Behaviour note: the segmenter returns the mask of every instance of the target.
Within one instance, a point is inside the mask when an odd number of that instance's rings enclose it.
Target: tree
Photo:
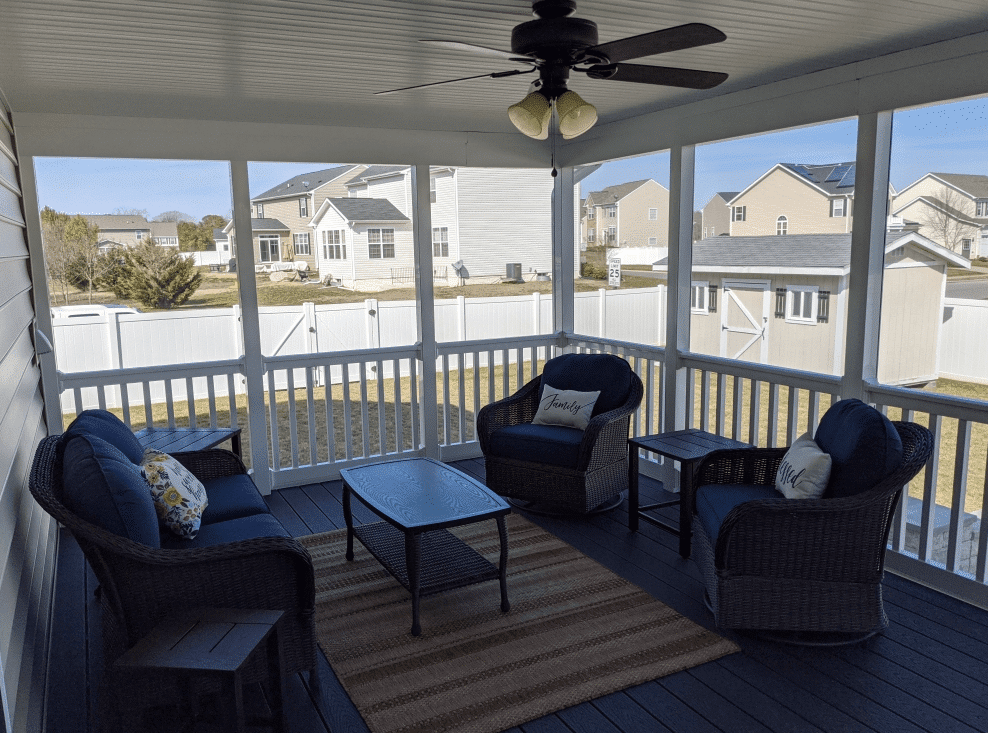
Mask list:
[[[112,215],[127,215],[140,216],[146,220],[148,216],[148,210],[144,209],[122,207],[118,207],[112,211]]]
[[[210,214],[203,217],[200,223],[201,226],[205,226],[211,228],[221,228],[225,227],[229,220],[219,215]]]
[[[964,197],[954,188],[943,185],[935,197],[940,201],[940,206],[928,204],[921,218],[921,224],[927,228],[929,238],[954,252],[962,252],[962,239],[974,236],[970,232],[970,227],[962,222],[962,218],[968,218],[963,209],[966,202]]]
[[[166,211],[154,217],[151,221],[158,222],[195,222],[195,218],[188,214],[178,211]]]
[[[81,291],[88,292],[89,302],[92,303],[93,291],[99,287],[100,281],[110,273],[118,264],[117,259],[102,253],[99,246],[99,227],[80,215],[75,215],[68,220],[65,229],[65,237],[71,253],[66,273],[68,282]]]
[[[57,285],[64,303],[68,303],[69,267],[72,260],[72,253],[65,231],[70,219],[69,215],[54,210],[46,206],[40,212],[43,247],[50,292],[55,295]]]
[[[167,309],[182,305],[194,294],[203,281],[203,277],[192,260],[174,249],[163,247],[152,242],[145,242],[132,249],[124,250],[123,261],[114,281],[114,292],[118,297],[135,299],[145,307]]]

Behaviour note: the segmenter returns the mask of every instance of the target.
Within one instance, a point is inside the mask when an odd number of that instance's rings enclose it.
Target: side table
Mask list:
[[[694,488],[694,476],[696,465],[700,460],[715,450],[726,449],[751,448],[749,444],[696,429],[687,429],[629,439],[629,529],[637,531],[639,524],[639,518],[679,536],[680,554],[684,559],[691,555],[691,512]],[[639,506],[638,453],[640,449],[679,461],[681,465],[680,491],[678,500],[669,501]],[[680,510],[679,526],[675,527],[644,513],[652,510],[677,505]]]
[[[232,451],[242,459],[241,444],[241,428],[188,428],[148,427],[136,432],[135,436],[144,448],[151,448],[167,453],[186,451],[197,451],[212,448],[230,439]]]
[[[220,700],[223,731],[242,733],[248,728],[243,703],[243,672],[256,653],[264,652],[270,686],[274,729],[282,733],[286,730],[282,692],[281,643],[277,626],[285,611],[200,608],[180,614],[159,624],[150,633],[117,659],[112,668],[118,709],[128,731],[138,729],[126,720],[138,710],[133,697],[126,694],[131,680],[170,674],[178,678],[180,688],[187,697],[194,688],[194,678],[211,677],[220,681]],[[186,700],[187,709],[195,709],[190,700]]]

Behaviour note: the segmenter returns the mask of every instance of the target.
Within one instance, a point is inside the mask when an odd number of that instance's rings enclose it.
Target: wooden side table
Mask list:
[[[265,653],[270,687],[274,729],[282,733],[286,730],[282,692],[282,656],[278,625],[285,611],[200,608],[176,616],[163,622],[116,660],[112,670],[115,680],[112,686],[117,696],[117,706],[127,732],[141,727],[130,723],[139,712],[139,703],[126,693],[132,679],[171,675],[178,678],[184,695],[193,691],[195,678],[211,677],[219,680],[221,686],[220,699],[223,731],[244,733],[248,722],[244,714],[242,673],[256,654]],[[184,701],[192,711],[191,701]]]
[[[723,449],[752,448],[749,444],[696,429],[683,430],[638,437],[629,439],[629,529],[637,531],[639,524],[639,518],[679,536],[680,554],[684,559],[691,555],[691,510],[694,488],[693,484],[695,468],[699,461],[713,451]],[[638,449],[658,454],[679,461],[682,465],[678,500],[639,506],[638,467]],[[679,526],[675,527],[644,513],[655,509],[678,505],[680,510]]]

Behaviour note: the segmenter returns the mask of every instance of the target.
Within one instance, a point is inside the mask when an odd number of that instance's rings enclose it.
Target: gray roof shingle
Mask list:
[[[976,198],[988,198],[988,176],[982,175],[943,173],[932,173],[930,174],[947,182]]]
[[[273,231],[282,230],[287,231],[290,229],[277,219],[267,218],[251,218],[251,227],[254,232],[259,231]]]
[[[86,220],[91,224],[97,225],[101,231],[124,230],[150,230],[150,224],[144,217],[133,215],[83,215]]]
[[[341,177],[358,166],[352,165],[345,165],[332,168],[314,171],[298,175],[281,183],[274,187],[252,198],[252,202],[287,196],[297,196],[311,191],[319,186]]]
[[[380,199],[356,197],[350,198],[333,198],[327,199],[349,222],[406,222],[410,220],[387,199]]]
[[[644,184],[650,179],[640,180],[611,186],[598,191],[590,192],[587,197],[596,205],[605,205],[615,203],[629,194]]]
[[[364,184],[369,179],[378,176],[399,172],[407,169],[409,166],[397,165],[372,165],[346,182],[344,185],[348,186]]]

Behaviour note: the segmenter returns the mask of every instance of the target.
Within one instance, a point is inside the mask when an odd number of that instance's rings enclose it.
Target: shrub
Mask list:
[[[145,307],[167,309],[184,304],[195,292],[204,280],[203,275],[196,267],[193,260],[184,256],[179,251],[152,243],[145,243],[124,252],[122,262],[113,283],[113,291],[118,297],[136,300]]]
[[[582,277],[593,279],[608,279],[608,271],[606,267],[587,262],[581,264],[580,273]]]

